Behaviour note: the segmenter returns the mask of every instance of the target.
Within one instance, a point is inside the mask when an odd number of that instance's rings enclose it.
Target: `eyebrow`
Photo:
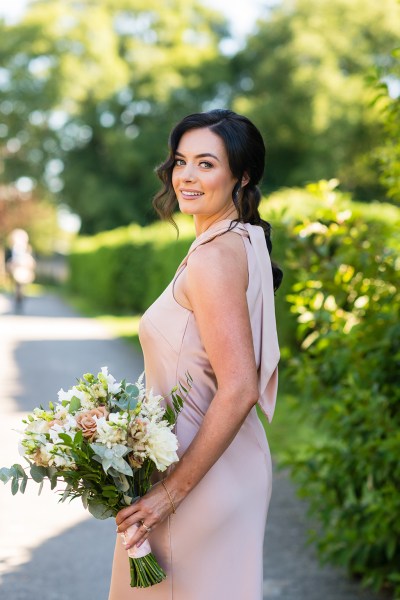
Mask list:
[[[215,155],[211,153],[203,153],[196,155],[195,158],[211,157],[215,158],[219,163],[220,161],[220,159]],[[185,155],[177,151],[174,154],[182,157],[186,156]]]

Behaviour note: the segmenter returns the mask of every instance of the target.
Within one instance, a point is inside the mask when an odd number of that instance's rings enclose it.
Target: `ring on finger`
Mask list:
[[[146,525],[145,524],[142,520],[141,523],[142,525],[146,530],[148,534],[151,530],[151,527],[149,527]]]

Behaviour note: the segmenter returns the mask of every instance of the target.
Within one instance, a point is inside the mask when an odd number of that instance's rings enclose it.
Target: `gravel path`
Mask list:
[[[9,298],[0,295],[0,466],[7,466],[20,459],[16,449],[17,434],[13,429],[18,428],[25,413],[41,403],[47,405],[61,387],[67,388],[82,372],[95,371],[106,364],[117,378],[136,378],[143,369],[142,359],[132,347],[114,338],[106,328],[97,321],[80,317],[55,296],[49,295],[27,299],[23,314],[14,316]],[[11,600],[106,600],[115,535],[114,520],[96,521],[82,509],[80,501],[59,505],[56,496],[46,488],[38,498],[35,486],[29,484],[25,494],[12,497],[10,491],[1,484],[0,489],[0,598]],[[276,472],[264,546],[264,600],[275,598],[286,600],[384,600],[382,596],[363,590],[338,570],[320,566],[311,547],[305,545],[308,524],[303,503],[295,496],[293,487],[284,473]]]

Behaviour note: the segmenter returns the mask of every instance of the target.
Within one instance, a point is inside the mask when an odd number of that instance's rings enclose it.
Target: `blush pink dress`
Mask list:
[[[146,589],[130,588],[128,558],[119,535],[116,541],[109,600],[263,600],[263,540],[272,486],[271,458],[266,436],[254,406],[231,444],[173,514],[154,529],[149,536],[152,550],[168,577],[161,583]],[[193,312],[178,304],[174,295],[175,286],[191,255],[201,244],[210,243],[218,235],[224,234],[232,223],[234,232],[242,237],[248,259],[249,281],[247,296],[259,382],[259,404],[271,422],[276,400],[279,353],[275,319],[272,271],[262,227],[241,223],[236,225],[230,220],[221,220],[197,237],[168,287],[142,316],[139,332],[145,363],[146,387],[164,396],[180,381],[186,384],[185,372],[189,372],[193,380],[193,386],[180,414],[175,429],[179,442],[179,456],[184,453],[201,426],[205,414],[216,392],[217,382],[203,345]]]

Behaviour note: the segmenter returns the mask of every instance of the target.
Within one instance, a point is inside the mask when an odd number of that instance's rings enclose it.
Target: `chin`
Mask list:
[[[183,204],[179,204],[179,208],[180,212],[184,214],[191,215],[197,214],[198,211],[196,211],[195,207],[187,204],[181,203]]]

